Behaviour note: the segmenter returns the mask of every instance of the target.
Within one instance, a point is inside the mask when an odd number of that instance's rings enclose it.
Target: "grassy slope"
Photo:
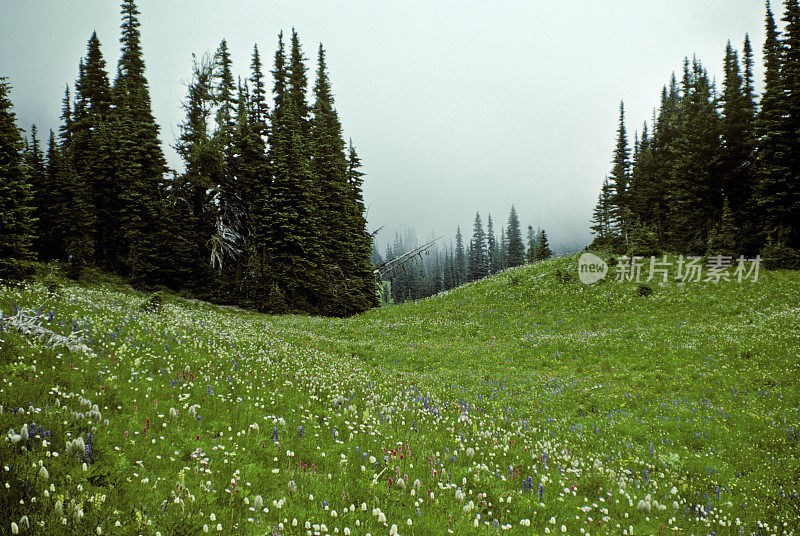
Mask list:
[[[143,296],[114,287],[67,288],[62,298],[47,298],[43,286],[1,292],[0,309],[8,313],[13,303],[55,311],[50,327],[68,334],[72,318],[91,335],[95,356],[63,355],[30,347],[14,336],[5,336],[0,402],[7,408],[0,421],[3,430],[34,421],[51,431],[51,446],[24,452],[6,440],[0,452],[15,467],[2,478],[15,482],[2,497],[9,522],[24,513],[44,523],[41,534],[102,525],[110,530],[134,533],[194,531],[221,522],[223,531],[262,533],[284,521],[283,532],[305,534],[304,521],[358,534],[383,534],[396,522],[401,534],[484,533],[510,524],[506,533],[541,533],[545,530],[619,534],[632,525],[640,535],[679,526],[689,533],[739,534],[738,517],[749,534],[761,523],[788,525],[770,532],[795,531],[798,523],[800,388],[800,273],[763,272],[759,282],[654,286],[655,294],[640,298],[633,284],[609,282],[589,287],[555,278],[555,269],[573,270],[574,259],[559,259],[504,274],[415,303],[375,310],[351,319],[270,317],[171,300],[160,315],[137,310]],[[47,448],[62,452],[65,440],[88,432],[96,425],[93,461],[83,472],[80,459],[46,459]],[[52,505],[57,496],[84,502],[85,519],[61,525]],[[73,418],[82,396],[98,404],[108,425]],[[39,502],[20,507],[15,502],[26,481]],[[667,508],[643,513],[635,507],[648,494]],[[30,400],[42,411],[25,417],[9,414],[8,407],[26,407]],[[45,485],[30,466],[43,458],[52,476]],[[268,512],[253,509],[254,495],[262,495]],[[102,507],[87,500],[97,493],[108,496]],[[48,499],[42,493],[52,482],[56,490]],[[371,513],[381,507],[387,525]]]

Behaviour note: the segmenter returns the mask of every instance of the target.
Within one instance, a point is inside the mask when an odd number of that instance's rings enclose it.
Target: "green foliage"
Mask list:
[[[778,243],[770,239],[760,253],[763,260],[763,264],[766,269],[781,269],[800,270],[800,250],[795,249],[780,243]]]
[[[661,251],[656,233],[652,227],[637,220],[632,223],[630,228],[627,252],[627,256],[640,256],[647,257],[660,255]]]
[[[507,256],[507,267],[516,267],[524,264],[525,248],[522,238],[520,223],[514,206],[512,205],[507,224],[507,229],[506,234],[508,243]]]
[[[647,297],[652,295],[654,291],[650,286],[645,284],[641,284],[636,287],[636,295],[640,297]]]
[[[163,309],[165,301],[165,295],[163,291],[158,291],[153,293],[140,303],[139,308],[142,312],[152,313],[160,313]]]
[[[24,143],[17,126],[10,98],[10,86],[6,78],[0,76],[0,213],[2,217],[0,221],[0,279],[20,279],[32,273],[34,256],[32,246],[35,238],[34,234],[33,203],[28,176],[24,165],[23,156]]]

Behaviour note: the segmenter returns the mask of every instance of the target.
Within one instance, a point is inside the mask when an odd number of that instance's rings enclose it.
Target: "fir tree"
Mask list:
[[[785,107],[787,114],[784,118],[785,131],[788,132],[785,157],[789,174],[787,183],[785,215],[786,230],[791,248],[800,250],[800,3],[796,0],[785,0],[785,11],[783,19],[785,23],[785,36],[783,42],[784,55],[781,70],[782,85],[784,92]]]
[[[373,247],[373,236],[367,232],[366,211],[362,192],[363,174],[360,170],[361,162],[350,139],[348,150],[347,161],[347,178],[349,187],[350,205],[350,257],[352,271],[350,275],[358,292],[355,311],[361,311],[378,305],[375,289],[375,277],[373,266],[365,260],[365,253]]]
[[[34,239],[34,212],[33,201],[23,159],[24,141],[17,126],[10,98],[10,86],[5,77],[0,77],[0,215],[0,279],[19,279],[31,273],[34,256],[32,246]]]
[[[454,258],[454,282],[455,286],[459,286],[467,282],[467,273],[466,268],[467,258],[465,252],[460,226],[457,229],[456,238],[456,242]]]
[[[748,227],[747,219],[747,211],[753,192],[753,179],[750,169],[750,162],[754,139],[753,126],[754,121],[752,103],[746,83],[742,76],[737,55],[729,42],[726,49],[725,62],[725,78],[723,83],[722,106],[720,129],[722,142],[719,171],[722,175],[722,189],[725,194],[725,200],[733,216],[734,229],[741,231]]]
[[[613,167],[609,178],[611,186],[612,204],[612,219],[614,231],[626,240],[627,227],[630,214],[628,188],[630,181],[630,154],[625,124],[624,103],[620,103],[619,127],[617,133],[617,142],[612,163]]]
[[[235,115],[237,107],[236,88],[232,71],[232,62],[226,40],[222,39],[214,57],[215,63],[215,98],[217,106],[216,120],[223,147],[229,152],[232,143],[233,133],[236,127]]]
[[[713,230],[710,236],[707,252],[707,255],[714,255],[735,256],[737,251],[737,237],[739,233],[735,221],[734,215],[727,197],[726,197],[723,204],[723,209],[721,219],[719,223]]]
[[[670,244],[674,250],[698,254],[705,252],[710,232],[719,217],[722,206],[722,186],[718,171],[721,151],[719,122],[715,102],[712,95],[713,91],[705,70],[697,59],[691,63],[686,59],[683,80],[683,96],[680,102],[678,120],[678,134],[670,148],[675,154],[668,197],[671,209],[670,216],[675,225]]]
[[[327,273],[325,307],[330,309],[326,313],[346,314],[356,308],[355,303],[359,298],[360,289],[351,275],[355,268],[352,264],[358,260],[351,254],[350,239],[355,237],[351,229],[357,223],[351,219],[356,216],[348,190],[348,163],[344,152],[345,146],[342,136],[342,128],[335,108],[326,66],[324,50],[320,44],[318,55],[318,66],[314,91],[313,118],[310,123],[310,145],[312,152],[312,170],[317,207],[314,213],[319,217],[318,232],[319,247],[324,264],[323,270]]]
[[[499,263],[500,262],[499,255],[499,250],[492,220],[491,215],[489,215],[487,225],[487,255],[488,273],[493,274],[498,273],[501,269]]]
[[[538,237],[534,231],[532,226],[529,225],[527,229],[527,239],[526,262],[529,263],[533,263],[536,259],[536,253]]]
[[[508,262],[507,258],[508,254],[508,242],[506,234],[505,226],[501,226],[501,234],[499,246],[498,251],[498,266],[500,271],[505,270],[508,266]]]
[[[319,310],[320,273],[318,269],[320,255],[314,211],[316,206],[314,186],[310,163],[310,149],[303,133],[302,119],[299,115],[293,98],[287,98],[292,86],[286,87],[287,78],[282,50],[279,46],[274,73],[275,87],[284,90],[283,95],[275,94],[276,105],[273,111],[269,157],[271,170],[273,175],[270,187],[270,203],[265,226],[266,253],[270,260],[272,296],[273,308],[314,312]]]
[[[611,237],[612,215],[612,188],[607,178],[603,183],[593,215],[591,222],[593,224],[590,228],[593,233],[596,237],[593,242],[592,247],[602,248],[608,246],[608,241]]]
[[[507,257],[508,267],[516,267],[524,264],[525,258],[525,248],[522,237],[519,220],[514,206],[512,205],[508,220],[507,227],[508,250]]]
[[[537,241],[536,248],[535,260],[539,261],[548,259],[552,256],[552,252],[550,249],[547,236],[545,230],[541,229],[539,233]]]
[[[31,138],[27,145],[25,156],[25,163],[31,187],[32,203],[34,208],[33,217],[35,222],[34,229],[35,240],[31,247],[37,254],[39,259],[43,260],[46,256],[44,238],[47,231],[46,226],[50,224],[47,209],[47,199],[50,194],[44,155],[41,149],[36,125],[31,125]]]
[[[791,150],[793,139],[796,144],[797,134],[791,131],[787,120],[791,115],[787,105],[785,82],[782,72],[782,62],[784,51],[771,9],[768,4],[766,18],[766,38],[764,46],[765,87],[761,102],[761,107],[756,123],[756,133],[758,137],[756,152],[756,172],[757,176],[756,197],[765,240],[771,238],[778,246],[789,246],[792,240],[793,228],[797,220],[793,218],[791,207],[791,193],[794,189],[792,185]]]
[[[87,45],[87,56],[82,63],[81,76],[76,85],[76,103],[71,125],[71,142],[62,148],[63,156],[71,158],[71,163],[61,171],[69,175],[76,172],[81,195],[87,194],[88,198],[80,201],[94,223],[86,239],[96,243],[96,250],[90,255],[84,255],[87,263],[92,256],[106,266],[110,256],[110,245],[119,225],[119,206],[117,185],[114,180],[116,173],[111,151],[113,132],[108,127],[111,104],[111,90],[97,34],[93,33]]]
[[[468,279],[472,281],[480,279],[484,277],[488,274],[488,266],[486,250],[486,237],[479,213],[476,213],[474,223],[473,236],[470,245],[470,254],[468,260]]]
[[[137,9],[134,0],[122,0],[122,52],[112,93],[114,108],[112,131],[115,137],[112,141],[117,172],[119,197],[119,231],[116,236],[118,244],[114,244],[112,265],[124,274],[130,274],[136,283],[152,283],[158,281],[162,263],[169,262],[159,250],[159,246],[165,235],[161,191],[166,170],[166,163],[158,137],[159,129],[152,114],[148,84],[144,74],[145,68],[142,52]]]
[[[264,78],[262,63],[257,45],[254,45],[251,63],[251,76],[249,80],[253,88],[252,92],[250,105],[254,126],[262,137],[266,138],[268,135],[268,126],[267,122],[269,114],[269,110],[267,102],[267,93]]]
[[[307,69],[304,64],[305,59],[297,32],[292,28],[291,47],[289,61],[289,65],[287,73],[288,93],[293,105],[297,119],[298,124],[301,129],[300,133],[304,137],[308,135],[309,127],[309,119],[310,109],[306,98],[307,86],[307,78],[306,73]]]

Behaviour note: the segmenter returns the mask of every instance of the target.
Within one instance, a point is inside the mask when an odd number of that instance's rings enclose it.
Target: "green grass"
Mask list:
[[[161,291],[157,308],[149,297],[112,278],[81,286],[50,274],[30,285],[0,287],[0,310],[9,315],[16,306],[39,311],[43,326],[65,335],[82,329],[92,354],[67,353],[8,331],[0,334],[0,430],[29,428],[28,441],[0,441],[0,529],[5,533],[26,514],[32,534],[149,534],[242,534],[388,534],[395,523],[399,534],[562,534],[562,524],[568,534],[650,534],[800,534],[800,273],[781,271],[762,273],[758,282],[651,284],[652,295],[641,296],[635,283],[604,282],[590,287],[562,275],[576,275],[576,258],[563,258],[513,270],[418,302],[381,308],[347,319],[263,315],[192,302]],[[91,434],[91,455],[66,452],[66,442]],[[650,513],[636,510],[649,494]],[[86,416],[95,404],[101,415]]]

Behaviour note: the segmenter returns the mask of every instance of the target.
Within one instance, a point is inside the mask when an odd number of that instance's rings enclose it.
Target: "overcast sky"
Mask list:
[[[764,6],[759,0],[713,0],[433,1],[396,1],[140,0],[143,47],[154,108],[168,160],[177,170],[182,166],[172,147],[183,115],[180,107],[191,72],[191,53],[213,52],[224,37],[228,41],[237,74],[247,77],[254,42],[270,69],[279,31],[297,28],[312,74],[318,43],[325,45],[336,102],[346,138],[351,136],[363,161],[370,228],[384,227],[377,239],[382,249],[398,230],[414,227],[420,239],[434,232],[451,239],[458,224],[470,236],[475,211],[504,223],[513,202],[523,225],[544,226],[556,248],[579,247],[589,242],[589,220],[604,176],[608,173],[617,129],[619,100],[625,101],[631,137],[658,104],[661,88],[673,71],[681,72],[683,56],[696,54],[721,85],[724,48],[729,38],[738,50],[749,31],[755,50],[760,85]],[[114,0],[0,0],[0,76],[9,76],[21,127],[36,123],[43,132],[56,127],[65,84],[73,84],[91,32],[96,29],[112,74],[119,56],[119,5]],[[780,1],[773,6],[781,17]]]

